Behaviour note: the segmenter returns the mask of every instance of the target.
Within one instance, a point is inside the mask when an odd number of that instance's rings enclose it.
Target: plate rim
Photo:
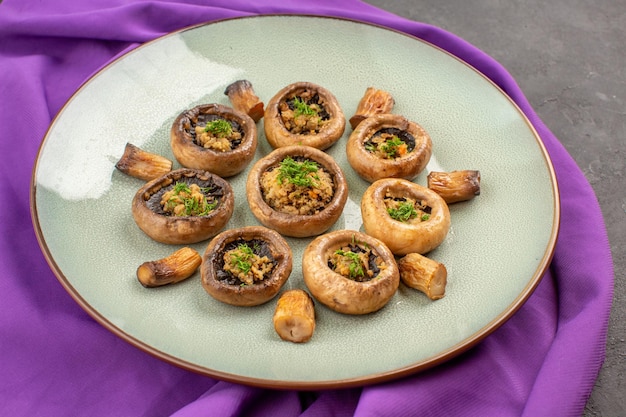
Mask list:
[[[40,143],[31,172],[31,179],[29,201],[31,219],[38,244],[47,263],[59,282],[75,302],[98,323],[118,337],[135,347],[167,363],[192,372],[221,380],[260,388],[310,390],[345,388],[357,387],[385,382],[416,374],[435,367],[449,361],[474,347],[504,324],[522,307],[538,286],[548,269],[555,252],[559,232],[561,216],[560,193],[556,173],[548,151],[536,128],[520,107],[499,85],[473,66],[450,52],[428,41],[406,32],[380,24],[354,18],[311,14],[285,13],[262,14],[235,16],[206,21],[184,27],[161,35],[117,54],[89,75],[67,99],[52,118]],[[454,59],[473,71],[499,91],[514,108],[531,132],[540,151],[549,175],[553,201],[552,229],[542,257],[535,271],[521,292],[508,307],[476,332],[447,349],[425,359],[402,367],[375,373],[347,378],[320,380],[285,380],[254,377],[226,372],[192,363],[160,350],[123,331],[87,302],[61,270],[52,255],[43,235],[37,209],[37,180],[36,176],[41,154],[55,124],[76,96],[82,92],[92,81],[117,62],[142,49],[165,38],[210,25],[239,20],[262,19],[268,17],[292,17],[325,20],[336,20],[368,26],[398,34],[419,42],[435,49]]]

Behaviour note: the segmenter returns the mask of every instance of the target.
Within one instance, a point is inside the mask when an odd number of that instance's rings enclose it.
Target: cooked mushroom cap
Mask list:
[[[320,234],[329,229],[340,217],[348,197],[348,185],[342,170],[331,156],[320,150],[307,146],[295,146],[278,148],[256,162],[249,172],[246,185],[246,194],[249,206],[254,216],[264,225],[277,231],[285,236],[298,237],[308,237]],[[325,168],[333,177],[335,189],[333,197],[329,204],[317,214],[311,215],[296,215],[276,211],[266,203],[260,185],[261,175],[269,169],[276,166],[288,156],[295,157],[303,157],[315,161]]]
[[[134,220],[141,230],[153,239],[159,242],[169,244],[188,244],[203,241],[217,234],[228,222],[234,210],[234,193],[229,183],[215,174],[201,170],[183,168],[168,173],[147,183],[137,191],[132,202],[132,212]],[[215,187],[220,195],[217,207],[207,215],[201,216],[175,216],[165,213],[160,206],[161,196],[169,187],[178,181],[199,184],[202,188],[210,185]]]
[[[313,296],[323,304],[335,311],[346,314],[357,315],[370,313],[381,309],[391,298],[395,293],[399,285],[399,271],[392,252],[386,246],[382,241],[373,237],[356,231],[346,230],[340,230],[327,233],[316,238],[305,248],[302,260],[302,265],[304,281]],[[386,267],[374,278],[368,281],[360,282],[347,278],[329,268],[328,263],[331,255],[337,250],[355,241],[362,242],[370,246],[385,263]]]
[[[346,122],[344,114],[335,96],[328,90],[318,85],[308,82],[296,82],[283,88],[267,103],[264,116],[264,127],[266,138],[273,148],[295,145],[306,145],[323,150],[328,148],[340,139],[345,129]],[[295,134],[286,129],[281,117],[280,104],[294,94],[298,94],[305,90],[311,90],[317,93],[326,111],[329,115],[329,122],[316,134]]]
[[[377,114],[369,117],[360,122],[350,136],[346,146],[347,157],[348,161],[355,171],[365,180],[371,182],[384,178],[396,178],[413,179],[425,168],[432,155],[432,141],[427,132],[419,125],[399,115],[387,114]],[[376,133],[385,129],[396,129],[414,139],[414,147],[405,155],[390,159],[383,159],[368,151],[365,147],[366,142],[372,138]]]
[[[182,112],[173,122],[170,133],[170,142],[173,153],[178,162],[185,167],[207,170],[223,177],[229,177],[235,175],[244,170],[254,157],[257,146],[257,129],[254,120],[246,114],[220,104],[203,104]],[[218,116],[240,127],[243,136],[240,144],[231,150],[222,152],[200,146],[195,142],[192,133],[196,125],[206,124],[206,119],[212,116]]]
[[[404,179],[387,178],[376,181],[365,191],[361,201],[361,211],[364,229],[366,233],[383,241],[395,255],[401,256],[413,252],[424,254],[434,249],[442,243],[446,237],[450,227],[450,214],[447,204],[437,193],[420,185]],[[398,198],[411,197],[422,201],[432,209],[428,220],[416,223],[402,222],[393,219],[388,212],[383,199],[388,196]]]
[[[201,277],[203,288],[214,298],[225,303],[238,306],[253,306],[262,304],[274,298],[287,280],[292,270],[293,258],[291,249],[282,236],[276,232],[261,226],[248,226],[241,228],[228,230],[221,233],[211,240],[204,253],[201,268]],[[266,242],[274,262],[270,277],[250,285],[236,285],[230,284],[218,278],[223,262],[224,249],[228,244],[242,239],[247,241],[260,240]]]

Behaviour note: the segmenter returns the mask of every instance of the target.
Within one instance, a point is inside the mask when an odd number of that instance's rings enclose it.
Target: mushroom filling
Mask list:
[[[353,242],[334,251],[331,255],[328,261],[328,267],[335,272],[349,279],[359,282],[365,282],[374,279],[380,272],[386,268],[386,263],[367,245]]]
[[[386,196],[383,200],[388,213],[394,220],[406,223],[418,223],[429,220],[431,214],[432,208],[420,200],[418,200],[408,197],[398,197]]]
[[[266,203],[275,210],[284,213],[298,215],[313,215],[318,213],[330,203],[334,194],[334,183],[332,175],[315,161],[302,157],[286,157],[278,165],[271,167],[261,175],[260,182],[261,192]]]
[[[225,245],[222,250],[223,255],[216,257],[214,262],[216,263],[216,278],[228,285],[251,285],[269,278],[274,268],[275,262],[268,243],[261,239],[246,240],[241,238],[233,241]]]
[[[411,134],[406,131],[395,128],[383,128],[374,133],[369,139],[364,142],[365,149],[379,158],[384,159],[395,159],[404,156],[412,151],[415,147],[415,139]]]
[[[183,177],[175,182],[173,181],[166,185],[150,196],[146,203],[149,208],[154,212],[161,215],[182,217],[193,216],[205,216],[210,214],[219,205],[220,199],[223,195],[223,189],[216,184],[211,179],[205,180],[201,180],[196,177]]]
[[[294,94],[279,104],[279,112],[285,129],[294,134],[312,135],[320,132],[323,127],[330,119],[330,114],[326,111],[323,101],[317,92],[307,89]]]
[[[243,130],[238,122],[212,114],[200,114],[195,121],[192,121],[189,131],[195,144],[206,149],[210,149],[219,152],[227,152],[232,150],[239,146],[243,140],[244,134]]]

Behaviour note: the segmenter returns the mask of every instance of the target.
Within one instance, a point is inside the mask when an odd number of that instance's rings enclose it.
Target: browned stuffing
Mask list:
[[[353,243],[342,247],[331,254],[329,264],[333,271],[347,278],[360,282],[368,281],[377,276],[383,270],[387,267],[384,261],[367,245]]]
[[[317,171],[308,173],[307,177],[311,179],[311,186],[298,185],[286,180],[280,178],[280,170],[276,168],[267,171],[262,174],[260,180],[260,185],[263,196],[266,203],[275,210],[280,212],[297,215],[313,215],[319,213],[332,200],[334,193],[334,183],[330,174],[324,169],[318,166]]]
[[[232,129],[228,132],[215,131],[207,130],[206,126],[200,126],[196,125],[195,127],[196,141],[198,145],[207,149],[211,149],[220,152],[226,152],[231,151],[242,138],[242,133],[236,129]],[[229,122],[223,120],[227,123]]]
[[[243,284],[250,285],[255,282],[262,281],[272,270],[274,265],[273,261],[266,256],[261,256],[255,253],[248,244],[242,243],[235,248],[227,251],[223,254],[224,265],[223,270],[229,273],[240,280]]]
[[[199,216],[206,215],[216,207],[217,201],[210,201],[204,193],[201,187],[196,184],[188,184],[181,182],[176,185],[162,195],[160,203],[164,212],[176,216]]]
[[[389,215],[396,220],[406,223],[414,224],[426,221],[430,218],[432,208],[423,202],[410,197],[404,197],[400,198],[391,196],[386,196],[383,200]]]
[[[327,124],[330,118],[324,107],[318,94],[313,90],[305,89],[294,94],[285,100],[279,103],[279,110],[283,124],[290,133],[297,134],[316,134],[320,132],[323,126]]]

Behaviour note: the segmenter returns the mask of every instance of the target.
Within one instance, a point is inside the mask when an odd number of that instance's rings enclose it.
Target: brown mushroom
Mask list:
[[[383,90],[380,90],[373,87],[368,87],[365,92],[364,95],[359,102],[355,113],[349,120],[352,129],[354,130],[360,122],[367,118],[376,114],[387,114],[391,112],[395,104],[395,101],[391,95],[391,94]]]
[[[331,227],[340,217],[348,197],[348,185],[342,170],[331,156],[320,150],[307,146],[294,146],[278,148],[256,162],[249,172],[246,185],[246,194],[251,212],[262,224],[286,236],[297,237],[307,237],[321,234]],[[294,186],[287,177],[281,177],[281,165],[287,161],[292,161],[302,169],[304,164],[314,164],[322,179],[311,179],[311,185]],[[295,191],[288,194],[283,190],[289,186]],[[324,179],[324,188],[322,193],[320,188]],[[278,205],[284,202],[283,207]]]
[[[186,168],[182,168],[168,173],[147,183],[137,191],[132,202],[132,212],[134,220],[141,230],[153,239],[159,242],[169,244],[186,244],[199,242],[207,239],[217,234],[228,222],[233,212],[234,206],[234,193],[229,183],[215,174],[205,171]],[[168,202],[163,201],[167,193],[175,194],[178,189],[178,197]],[[185,201],[190,202],[189,207],[196,205],[196,210],[185,210]],[[199,191],[192,195],[184,190],[185,187]]]
[[[252,84],[247,80],[238,80],[228,85],[223,93],[227,95],[234,109],[238,111],[246,114],[252,118],[256,123],[264,116],[264,104],[255,93]]]
[[[376,181],[367,188],[361,200],[361,212],[365,232],[383,241],[395,255],[401,256],[412,252],[424,254],[434,249],[442,243],[446,237],[450,227],[450,214],[447,204],[437,193],[420,185],[404,179],[387,178]]]
[[[171,170],[173,165],[172,161],[160,155],[148,152],[130,143],[127,143],[122,156],[115,165],[118,170],[130,176],[147,181],[151,180],[165,174]]]
[[[401,281],[406,285],[411,288],[417,289],[427,295],[429,299],[434,300],[443,298],[445,294],[445,289],[447,282],[447,270],[444,264],[417,253],[410,253],[398,260]]]
[[[307,82],[298,82],[289,85],[280,90],[267,104],[264,116],[264,127],[267,140],[273,148],[295,145],[306,145],[323,150],[328,148],[340,139],[345,129],[345,116],[335,96],[328,90],[318,85]]]
[[[281,339],[297,343],[303,343],[309,341],[313,335],[316,326],[315,317],[314,303],[310,295],[305,291],[301,289],[291,289],[283,293],[278,300],[273,317],[273,322],[275,330]]]
[[[218,300],[225,303],[238,306],[253,306],[263,304],[275,297],[287,280],[292,270],[293,258],[291,249],[282,236],[273,230],[260,226],[248,226],[240,228],[227,230],[219,234],[211,240],[205,251],[201,268],[201,277],[203,287],[209,295]]]
[[[469,200],[480,194],[480,172],[476,170],[460,170],[448,172],[430,172],[427,177],[428,187],[438,194],[449,204]]]
[[[166,257],[158,260],[144,262],[137,269],[136,274],[139,281],[143,286],[148,288],[161,286],[180,282],[188,278],[195,273],[203,260],[197,251],[189,247],[183,247],[172,253]]]
[[[377,114],[364,119],[351,134],[346,145],[347,159],[355,171],[365,180],[371,182],[384,178],[402,178],[410,180],[416,177],[426,166],[432,156],[432,141],[427,132],[419,125],[399,115],[387,114]]]
[[[222,177],[229,177],[235,175],[244,170],[254,157],[257,145],[257,129],[254,120],[246,114],[220,104],[203,104],[183,112],[177,116],[172,125],[170,135],[170,142],[173,153],[178,162],[185,167],[206,170],[214,173]]]
[[[316,238],[305,248],[302,259],[302,265],[304,281],[314,298],[334,311],[345,314],[356,315],[371,313],[384,307],[395,293],[399,285],[399,271],[393,254],[382,241],[371,236],[356,231],[341,230],[327,233]],[[331,268],[334,256],[346,256],[348,262],[358,257],[353,266],[349,264],[342,269]],[[348,251],[354,255],[347,255]],[[359,268],[363,271],[361,275]]]

